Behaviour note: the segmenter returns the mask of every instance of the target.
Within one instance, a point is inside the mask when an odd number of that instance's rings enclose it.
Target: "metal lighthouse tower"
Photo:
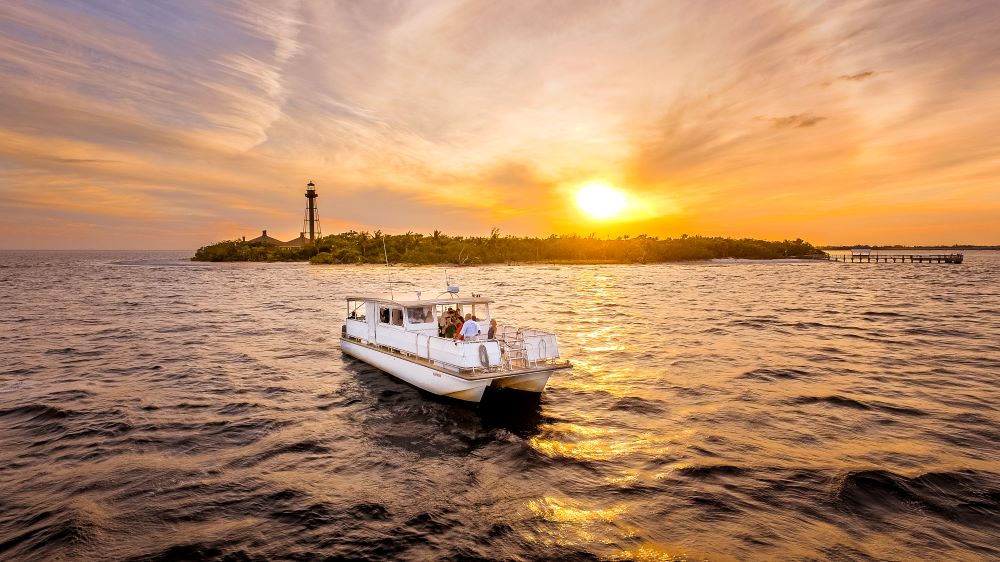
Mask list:
[[[317,237],[321,237],[320,223],[318,213],[318,209],[315,200],[318,196],[316,192],[314,183],[311,181],[307,184],[307,188],[305,195],[307,202],[303,226],[303,235],[308,231],[309,240],[314,242]]]

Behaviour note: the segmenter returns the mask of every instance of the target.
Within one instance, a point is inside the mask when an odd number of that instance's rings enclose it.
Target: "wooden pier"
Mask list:
[[[826,259],[847,263],[937,263],[962,264],[964,257],[963,253],[948,254],[887,254],[853,253],[840,255],[828,254]]]

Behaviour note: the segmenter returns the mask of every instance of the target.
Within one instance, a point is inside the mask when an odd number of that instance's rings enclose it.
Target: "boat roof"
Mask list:
[[[346,300],[357,300],[393,304],[405,307],[410,306],[461,304],[486,304],[494,302],[493,299],[480,296],[464,297],[451,293],[443,292],[432,298],[423,297],[423,293],[433,293],[433,290],[419,293],[413,292],[386,294],[358,294],[345,296]]]

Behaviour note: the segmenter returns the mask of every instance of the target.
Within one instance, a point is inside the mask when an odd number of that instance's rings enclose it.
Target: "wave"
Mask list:
[[[75,550],[84,550],[96,543],[102,530],[95,518],[85,512],[75,509],[69,508],[62,510],[54,510],[42,511],[32,516],[19,528],[28,529],[11,537],[0,536],[0,555],[9,556],[13,559],[33,559],[38,555],[44,553],[60,552],[70,559],[75,558],[70,554]]]
[[[311,455],[320,455],[330,453],[331,449],[316,442],[307,440],[289,444],[285,444],[272,447],[262,452],[230,462],[227,466],[231,468],[247,468],[252,467],[279,456],[289,454],[296,455],[301,459],[306,459]]]
[[[229,403],[217,409],[217,412],[221,415],[234,415],[244,413],[252,410],[260,406],[258,403],[238,402],[236,403]]]
[[[827,396],[802,396],[788,400],[787,403],[794,405],[825,404],[865,411],[878,411],[900,415],[911,416],[924,416],[928,413],[916,408],[885,403],[874,401],[865,402],[855,399],[838,395],[831,395]]]
[[[45,398],[60,401],[74,401],[92,397],[96,395],[93,392],[82,389],[71,389],[67,390],[55,391],[45,395]]]
[[[75,416],[76,412],[49,405],[41,404],[30,404],[7,409],[0,409],[0,418],[10,418],[33,422],[37,421],[60,420]]]
[[[865,311],[861,313],[862,316],[885,317],[903,317],[907,315],[901,313],[889,311]]]
[[[786,380],[796,380],[801,378],[810,376],[809,372],[800,369],[788,368],[761,368],[745,372],[735,378],[742,379],[749,379],[756,380],[773,381],[777,379]]]
[[[627,396],[618,399],[608,408],[613,411],[623,411],[637,414],[650,415],[661,414],[666,411],[661,401],[642,398],[634,396]]]
[[[84,351],[71,347],[64,348],[58,348],[50,349],[45,352],[46,355],[61,355],[84,356],[86,357],[99,355],[104,352],[100,350],[92,350]]]
[[[972,471],[942,472],[927,473],[910,478],[885,470],[876,470],[850,471],[835,481],[834,498],[837,505],[843,509],[888,514],[911,510],[915,507],[926,513],[978,527],[1000,528],[1000,474]]]
[[[685,476],[702,479],[729,476],[739,476],[746,473],[747,469],[732,465],[719,464],[721,465],[703,465],[687,466],[676,469],[676,472]]]

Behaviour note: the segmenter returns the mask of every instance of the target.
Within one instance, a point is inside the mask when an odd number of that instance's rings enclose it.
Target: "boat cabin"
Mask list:
[[[460,298],[452,295],[442,298],[422,299],[418,293],[405,295],[353,296],[347,298],[347,316],[344,329],[345,335],[358,341],[426,359],[444,366],[460,370],[498,367],[501,361],[500,343],[486,338],[490,320],[490,299],[479,297]],[[480,335],[463,341],[442,337],[444,325],[449,311],[464,315],[472,313],[480,328]]]
[[[535,366],[539,362],[558,358],[558,348],[554,334],[509,326],[500,326],[494,338],[488,338],[491,317],[490,304],[494,301],[480,296],[460,297],[450,292],[436,298],[421,298],[420,293],[381,295],[360,295],[347,297],[347,311],[342,335],[355,343],[386,352],[422,359],[443,368],[455,371],[511,369],[518,365],[522,367]],[[448,313],[473,314],[480,329],[479,335],[462,340],[443,336]]]
[[[476,319],[484,335],[489,326],[490,318],[489,304],[493,301],[481,297],[465,298],[420,300],[416,299],[405,300],[391,297],[348,297],[347,302],[347,320],[363,323],[369,328],[370,333],[377,332],[378,326],[401,328],[406,331],[425,334],[432,336],[439,336],[448,314],[452,312],[457,313],[464,319],[465,315],[471,313]]]

